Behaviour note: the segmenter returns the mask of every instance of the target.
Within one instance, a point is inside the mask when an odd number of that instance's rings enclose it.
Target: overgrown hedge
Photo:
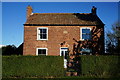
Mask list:
[[[2,59],[2,76],[5,77],[44,77],[42,78],[47,77],[60,77],[64,76],[63,58],[64,57],[56,56],[3,56]]]
[[[120,56],[103,56],[99,55],[101,56],[81,56],[80,59],[81,64],[80,62],[81,66],[80,67],[81,71],[81,75],[84,76],[90,76],[105,77],[120,77]]]

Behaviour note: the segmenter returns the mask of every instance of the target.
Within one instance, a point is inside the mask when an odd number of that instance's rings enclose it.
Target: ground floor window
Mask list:
[[[49,49],[45,48],[37,48],[36,51],[36,55],[47,55],[47,50]]]

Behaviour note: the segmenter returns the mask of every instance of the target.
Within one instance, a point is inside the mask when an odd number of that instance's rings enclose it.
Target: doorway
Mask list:
[[[67,68],[67,61],[68,49],[67,47],[61,47],[60,50],[60,56],[63,56],[64,58],[64,68]]]

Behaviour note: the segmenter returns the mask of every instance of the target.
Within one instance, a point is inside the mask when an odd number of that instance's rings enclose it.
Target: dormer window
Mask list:
[[[41,27],[37,28],[37,40],[48,40],[48,28],[46,27]]]

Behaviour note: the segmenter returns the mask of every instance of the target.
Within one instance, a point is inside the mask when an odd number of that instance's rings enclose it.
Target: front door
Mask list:
[[[60,56],[64,56],[64,68],[67,68],[67,58],[68,52],[68,48],[60,48]]]

